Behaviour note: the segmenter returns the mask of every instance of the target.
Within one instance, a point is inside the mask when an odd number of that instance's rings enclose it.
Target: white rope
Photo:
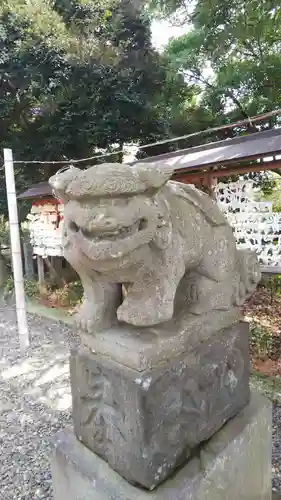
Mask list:
[[[252,117],[230,124],[215,127],[173,138],[167,139],[144,145],[137,146],[138,150],[141,150],[150,147],[166,144],[193,137],[205,134],[235,127],[263,120],[270,117],[280,115],[281,113],[281,109],[279,109],[265,114]],[[118,151],[110,152],[85,158],[80,159],[60,160],[55,161],[25,160],[14,160],[14,164],[73,164],[80,163],[101,158],[105,157],[124,153],[123,149]]]

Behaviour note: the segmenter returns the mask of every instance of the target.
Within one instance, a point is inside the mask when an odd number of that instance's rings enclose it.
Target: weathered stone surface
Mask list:
[[[192,459],[170,479],[160,486],[154,492],[148,492],[131,485],[109,467],[107,463],[90,451],[77,440],[71,431],[61,432],[56,436],[52,469],[55,500],[271,500],[271,404],[262,396],[254,394],[249,405],[221,429],[208,443],[203,445]]]
[[[190,186],[168,180],[172,174],[171,168],[164,165],[159,170],[155,165],[139,164],[132,166],[117,164],[97,165],[83,171],[76,168],[71,168],[52,177],[50,183],[65,205],[65,228],[64,255],[81,277],[84,289],[84,300],[77,318],[78,325],[81,329],[92,333],[114,325],[118,321],[141,327],[164,323],[177,315],[180,309],[199,315],[214,310],[228,310],[243,303],[254,290],[260,278],[259,266],[255,254],[237,249],[231,227],[212,199],[200,191]],[[181,283],[184,292],[176,294]],[[122,284],[127,292],[122,296]]]
[[[237,323],[241,318],[241,312],[238,308],[227,311],[214,311],[200,316],[192,315],[179,315],[177,322],[173,319],[164,324],[148,328],[139,328],[123,324],[107,330],[92,335],[84,333],[81,334],[82,343],[88,347],[95,353],[107,356],[113,360],[126,366],[141,371],[156,366],[160,363],[167,361],[176,356],[191,350],[203,342],[212,342],[212,336],[222,329]]]
[[[216,431],[247,404],[249,397],[248,325],[241,322],[219,332],[203,342],[196,344],[193,348],[170,360],[142,372],[133,370],[113,361],[107,357],[95,354],[85,347],[72,354],[70,366],[73,401],[73,417],[75,431],[81,442],[104,458],[110,466],[131,482],[152,489],[170,475],[176,467],[183,463],[199,443],[210,438]]]

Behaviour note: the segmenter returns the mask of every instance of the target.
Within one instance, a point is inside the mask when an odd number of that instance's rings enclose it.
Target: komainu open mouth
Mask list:
[[[114,241],[119,239],[123,240],[134,235],[135,234],[144,230],[148,227],[148,221],[144,217],[130,226],[126,227],[122,227],[111,229],[105,228],[107,227],[88,230],[89,229],[79,227],[73,220],[69,224],[69,228],[71,232],[79,233],[85,238],[92,241]]]

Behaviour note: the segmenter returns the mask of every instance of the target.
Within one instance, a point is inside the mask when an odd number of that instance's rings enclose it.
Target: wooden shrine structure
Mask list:
[[[272,171],[281,169],[281,128],[274,129],[253,133],[247,135],[210,143],[198,146],[143,159],[142,162],[153,162],[156,166],[160,166],[163,161],[168,164],[174,169],[175,173],[173,179],[185,183],[194,184],[198,187],[203,187],[209,194],[213,196],[213,191],[218,179],[224,177],[229,177],[235,175],[240,175],[252,172]]]
[[[159,168],[163,162],[171,166],[174,170],[173,180],[195,185],[197,187],[202,189],[214,198],[216,197],[216,185],[222,177],[240,176],[251,172],[274,171],[281,170],[281,128],[276,128],[247,135],[210,143],[199,146],[183,149],[135,161],[130,165],[142,162],[152,163]],[[57,199],[53,197],[51,188],[47,181],[32,186],[23,193],[18,196],[18,200],[25,199],[31,200],[32,206],[31,211],[28,217],[30,224],[31,243],[33,248],[33,252],[37,257],[39,269],[43,267],[42,258],[63,256],[62,244],[63,206]],[[281,242],[280,244],[280,263],[281,261]]]

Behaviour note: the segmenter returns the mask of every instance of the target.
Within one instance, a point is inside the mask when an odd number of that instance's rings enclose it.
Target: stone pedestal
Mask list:
[[[218,331],[210,339],[208,335],[199,342],[191,343],[184,352],[140,371],[117,362],[111,358],[92,352],[89,347],[84,346],[77,351],[72,352],[70,365],[73,408],[74,431],[79,440],[91,450],[106,460],[111,467],[131,483],[152,490],[172,474],[174,470],[185,462],[199,444],[208,439],[249,402],[249,379],[248,324],[240,322]]]
[[[254,394],[249,404],[237,415],[232,419],[206,443],[200,446],[186,465],[169,479],[152,492],[145,491],[130,484],[118,474],[104,461],[80,443],[71,430],[61,432],[56,436],[52,469],[55,500],[216,500],[271,500],[271,404],[262,396]]]

